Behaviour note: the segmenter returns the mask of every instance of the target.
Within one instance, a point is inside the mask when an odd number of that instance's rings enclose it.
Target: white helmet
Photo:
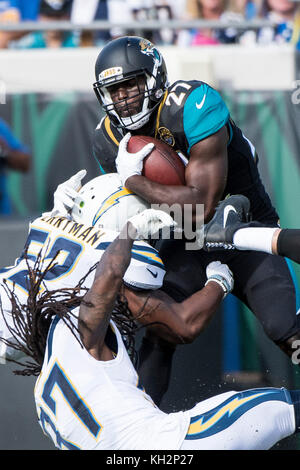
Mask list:
[[[101,227],[120,232],[129,218],[151,207],[146,201],[136,195],[126,188],[122,186],[121,179],[117,173],[111,173],[98,176],[90,181],[82,187],[75,200],[71,215],[75,222],[85,224],[91,226]]]

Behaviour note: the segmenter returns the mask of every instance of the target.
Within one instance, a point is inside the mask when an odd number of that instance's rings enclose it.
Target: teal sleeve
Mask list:
[[[228,121],[230,116],[227,106],[218,92],[206,84],[201,84],[200,86],[193,90],[186,100],[183,113],[183,127],[188,143],[188,153],[194,144],[215,133],[225,125]]]

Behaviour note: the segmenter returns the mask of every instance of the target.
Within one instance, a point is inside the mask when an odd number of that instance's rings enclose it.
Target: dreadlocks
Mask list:
[[[26,261],[28,271],[27,284],[28,297],[25,304],[21,304],[15,289],[15,283],[11,288],[4,278],[2,285],[11,303],[11,310],[12,324],[8,323],[0,301],[0,309],[6,325],[12,336],[11,340],[0,338],[8,347],[20,352],[31,360],[23,362],[13,359],[7,359],[23,367],[13,372],[18,375],[39,375],[43,363],[49,327],[54,317],[58,316],[68,327],[83,348],[76,320],[77,316],[72,311],[82,303],[89,307],[84,298],[88,288],[84,287],[84,283],[87,278],[96,268],[98,263],[91,267],[74,288],[65,288],[49,291],[44,282],[49,271],[57,265],[56,260],[60,252],[58,251],[45,267],[41,249],[32,268],[28,261],[27,246],[21,255]],[[140,310],[133,316],[129,308],[126,297],[122,294],[118,294],[111,317],[119,330],[133,364],[136,368],[138,357],[135,347],[135,334],[139,329],[156,324],[160,324],[169,329],[166,324],[159,322],[149,323],[138,327],[136,321],[142,318],[149,296]],[[147,315],[151,314],[148,308]]]
[[[0,300],[1,313],[12,336],[13,340],[1,339],[6,345],[22,353],[31,359],[23,362],[13,359],[8,359],[21,366],[22,370],[15,370],[14,373],[20,375],[39,375],[43,363],[48,332],[52,319],[57,316],[64,321],[81,345],[80,336],[75,334],[78,329],[73,321],[76,317],[72,311],[82,303],[85,303],[84,296],[88,289],[82,286],[91,272],[95,270],[97,263],[86,273],[74,288],[66,288],[49,291],[46,287],[44,280],[49,270],[53,268],[59,251],[46,267],[41,268],[42,262],[40,252],[33,267],[29,267],[27,252],[22,255],[26,259],[28,270],[28,276],[27,283],[28,295],[26,304],[21,304],[15,291],[15,284],[11,289],[5,279],[2,284],[11,303],[12,325],[7,323]],[[128,348],[133,360],[137,357],[134,345],[134,332],[136,325],[124,296],[118,295],[112,316]]]
[[[41,269],[42,264],[41,251],[38,255],[33,267],[29,267],[27,251],[22,255],[26,260],[28,271],[27,285],[28,295],[26,304],[21,304],[15,290],[15,284],[11,289],[5,279],[2,284],[11,303],[11,313],[13,324],[9,325],[7,321],[1,304],[1,312],[5,322],[12,336],[12,340],[1,339],[6,344],[16,350],[21,352],[33,360],[28,362],[22,363],[12,359],[12,361],[24,367],[23,370],[13,371],[17,374],[24,375],[39,375],[43,361],[48,331],[53,318],[57,315],[68,325],[72,332],[74,327],[72,320],[73,315],[71,310],[78,306],[83,295],[78,295],[81,291],[83,283],[87,276],[95,267],[94,265],[87,274],[82,278],[74,289],[65,289],[49,291],[44,283],[44,280],[47,274],[57,263],[55,262],[59,253],[58,251],[55,256],[46,266]]]

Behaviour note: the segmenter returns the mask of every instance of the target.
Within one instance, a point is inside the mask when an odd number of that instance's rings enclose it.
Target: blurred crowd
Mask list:
[[[300,49],[300,0],[0,0],[0,48],[24,48],[101,46],[109,40],[124,34],[137,34],[148,38],[157,44],[190,46],[224,44],[267,44],[292,42]],[[185,21],[201,19],[224,23],[224,28],[210,29],[184,29],[176,30],[164,28],[160,30],[143,30],[143,22],[148,20],[163,21],[170,19],[181,20]],[[71,21],[75,27],[74,31],[1,31],[1,22],[50,22]],[[231,21],[236,22],[263,19],[272,21],[272,26],[265,26],[258,29],[242,29],[229,25]],[[87,25],[98,20],[111,21],[119,26],[106,30],[94,31],[86,29],[82,31],[76,30],[76,24]],[[141,26],[140,31],[131,31],[126,28],[134,21],[138,21]]]

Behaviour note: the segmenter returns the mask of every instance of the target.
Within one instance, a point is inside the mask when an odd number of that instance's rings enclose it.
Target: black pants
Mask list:
[[[259,320],[269,338],[278,343],[282,342],[300,330],[300,316],[296,316],[296,293],[292,278],[286,261],[283,257],[252,251],[218,251],[209,253],[202,250],[185,250],[185,240],[163,240],[158,248],[167,272],[164,281],[163,290],[176,300],[181,301],[203,287],[206,281],[206,267],[210,262],[218,260],[228,265],[234,276],[234,289],[232,293],[249,307]]]

